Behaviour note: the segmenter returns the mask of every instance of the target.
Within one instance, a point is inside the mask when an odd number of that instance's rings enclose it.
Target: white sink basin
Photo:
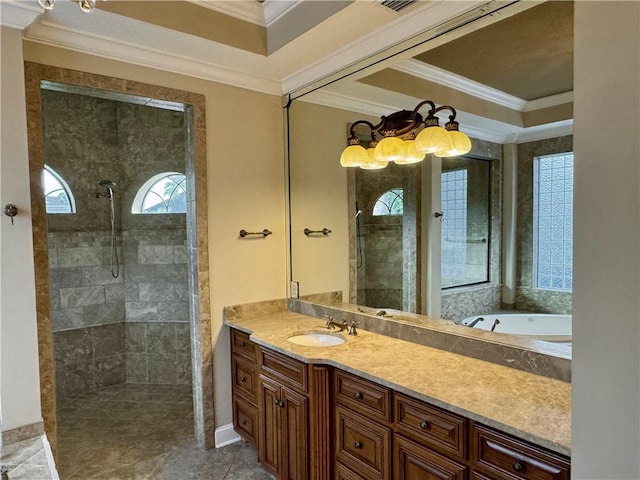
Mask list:
[[[288,341],[295,344],[305,346],[317,346],[321,347],[338,345],[345,342],[345,337],[329,333],[315,332],[309,332],[294,335],[287,338]]]

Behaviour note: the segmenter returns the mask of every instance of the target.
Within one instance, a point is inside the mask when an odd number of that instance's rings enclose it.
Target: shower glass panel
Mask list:
[[[490,162],[471,158],[442,158],[441,192],[443,217],[442,222],[441,253],[441,283],[443,289],[487,282],[489,281],[490,202]]]

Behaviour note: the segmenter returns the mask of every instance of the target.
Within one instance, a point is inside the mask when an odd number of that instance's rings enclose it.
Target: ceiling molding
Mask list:
[[[343,86],[340,91],[332,91],[328,88],[310,93],[300,98],[301,101],[377,117],[416,105],[421,99],[414,98],[403,94],[393,93],[376,87],[372,87],[360,84],[348,86]],[[462,129],[469,137],[501,144],[510,143],[523,143],[568,135],[572,135],[573,120],[568,120],[530,127],[519,127],[465,112],[457,109],[457,117]]]
[[[265,27],[266,23],[262,4],[254,0],[240,1],[223,1],[191,0],[189,2],[201,7],[254,24]]]
[[[266,0],[261,4],[263,5],[264,19],[267,28],[277,21],[299,5],[304,0],[291,0],[287,1],[279,0]]]
[[[386,51],[392,46],[397,45],[468,11],[470,7],[469,2],[446,1],[440,0],[431,2],[422,2],[411,11],[411,15],[404,15],[380,28],[336,50],[330,55],[288,76],[283,79],[283,92],[287,93],[297,91],[312,83],[329,76],[347,67]]]
[[[217,1],[203,0],[188,0],[193,4],[251,23],[264,27],[268,27],[299,5],[304,0],[265,0],[261,3],[254,0]]]
[[[492,88],[464,77],[439,68],[420,61],[412,60],[405,60],[390,68],[398,71],[454,89],[492,103],[518,111],[524,111],[527,101]]]
[[[573,103],[573,97],[574,99],[573,91],[566,92],[530,101],[527,102],[523,112],[527,112],[547,108],[570,103]]]
[[[2,0],[0,3],[0,25],[21,30],[22,30],[34,22],[37,17],[43,13],[44,9],[34,2],[27,2],[11,0]]]
[[[79,31],[69,27],[45,20],[27,30],[25,38],[31,41],[110,59],[184,75],[270,94],[281,95],[281,89],[280,82],[270,78],[242,72],[220,64],[160,50],[114,38],[107,38],[85,31]],[[215,59],[215,54],[210,56]]]

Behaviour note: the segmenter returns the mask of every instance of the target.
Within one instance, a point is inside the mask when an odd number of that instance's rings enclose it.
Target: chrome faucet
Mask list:
[[[341,323],[334,322],[333,320],[334,316],[323,315],[323,317],[327,319],[325,326],[327,329],[331,329],[338,328],[339,330],[340,331],[347,330],[349,327],[346,320],[345,320]]]
[[[479,322],[482,321],[484,321],[484,319],[483,317],[479,317],[477,318],[465,326],[472,328]]]

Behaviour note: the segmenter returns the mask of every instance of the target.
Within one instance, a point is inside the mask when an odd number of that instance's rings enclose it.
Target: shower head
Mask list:
[[[116,183],[110,180],[102,180],[98,182],[98,185],[102,187],[111,189],[115,187],[116,185]]]

